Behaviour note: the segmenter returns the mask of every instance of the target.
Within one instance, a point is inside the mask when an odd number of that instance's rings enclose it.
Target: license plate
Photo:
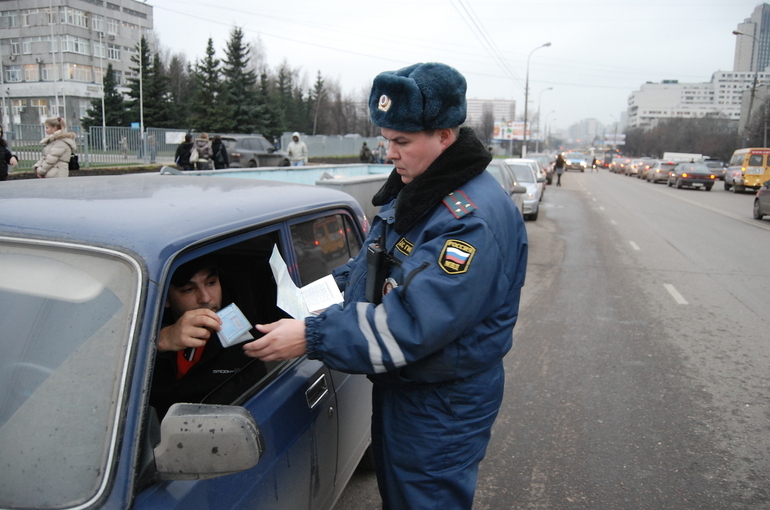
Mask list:
[[[761,175],[765,172],[763,167],[748,167],[746,170],[745,174],[748,175]]]

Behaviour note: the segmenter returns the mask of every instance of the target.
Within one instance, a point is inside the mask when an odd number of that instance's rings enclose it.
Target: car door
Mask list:
[[[294,360],[267,364],[268,375],[259,380],[238,382],[239,386],[224,384],[208,395],[203,403],[241,405],[251,413],[257,422],[264,447],[264,451],[257,465],[243,472],[207,480],[159,482],[151,485],[137,496],[135,508],[224,509],[328,509],[335,497],[338,468],[338,436],[345,443],[342,467],[352,471],[348,464],[356,463],[368,441],[368,421],[370,414],[370,390],[364,377],[333,373],[320,362],[302,356]],[[297,285],[302,283],[300,274],[309,259],[299,257],[296,251],[303,248],[292,235],[288,223],[281,223],[209,245],[203,250],[187,253],[175,262],[175,267],[204,254],[216,256],[223,273],[223,283],[237,281],[237,286],[228,285],[232,299],[239,306],[250,321],[271,322],[285,315],[275,304],[275,287],[268,261],[272,247],[277,244]],[[350,216],[341,211],[293,219],[296,231],[303,225],[312,225],[330,215],[339,219],[349,249],[345,255],[342,251],[325,258],[325,272],[316,265],[313,270],[327,275],[334,263],[344,262],[361,248],[361,233]],[[342,395],[343,409],[338,409],[337,392]]]
[[[256,141],[259,145],[259,156],[261,159],[260,166],[280,166],[280,156],[275,154],[273,146],[265,139],[261,138],[257,138]]]

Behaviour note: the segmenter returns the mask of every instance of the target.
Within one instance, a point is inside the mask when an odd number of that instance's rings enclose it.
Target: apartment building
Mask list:
[[[669,118],[700,118],[710,116],[722,116],[736,121],[740,119],[743,92],[754,87],[755,72],[718,71],[713,74],[710,82],[696,83],[680,83],[676,80],[665,80],[660,83],[647,82],[628,97],[628,127],[652,127],[658,119]],[[763,72],[757,73],[757,85],[770,82],[770,67]]]
[[[116,81],[120,88],[133,74],[129,67],[137,67],[130,61],[142,36],[150,37],[153,26],[151,5],[133,0],[0,0],[0,49],[2,117],[3,125],[8,131],[13,124],[38,124],[51,115],[64,117],[71,128],[76,129],[81,125],[80,119],[85,116],[92,99],[101,97],[103,76],[108,64],[112,64]]]

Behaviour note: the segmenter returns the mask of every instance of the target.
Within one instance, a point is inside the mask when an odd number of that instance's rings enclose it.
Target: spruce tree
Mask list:
[[[226,46],[226,56],[222,73],[225,81],[222,92],[222,111],[224,115],[222,121],[223,131],[238,133],[257,133],[263,131],[264,127],[262,116],[264,112],[265,106],[257,102],[256,72],[248,68],[249,60],[250,46],[242,40],[244,36],[242,29],[235,27],[231,32],[231,36]]]
[[[126,110],[125,126],[129,126],[132,122],[140,122],[140,80],[142,87],[142,95],[144,106],[148,105],[144,91],[144,82],[150,78],[151,70],[151,65],[150,52],[146,38],[143,35],[136,47],[137,52],[129,59],[136,64],[136,67],[128,67],[138,76],[127,78],[129,91],[128,94],[129,99],[126,101],[127,111]]]
[[[103,85],[105,113],[105,125],[115,127],[124,125],[125,106],[123,96],[117,89],[117,85],[112,64],[108,64],[103,79]],[[102,126],[102,97],[92,99],[90,108],[87,111],[87,116],[83,118],[83,126],[86,131],[92,126]]]
[[[169,128],[179,125],[175,122],[172,108],[171,97],[169,90],[169,79],[162,63],[159,53],[156,52],[153,58],[149,76],[143,79],[144,117],[144,127]]]
[[[223,122],[226,116],[220,107],[222,84],[220,78],[220,61],[215,56],[213,41],[210,37],[207,44],[205,59],[196,62],[192,76],[194,81],[194,90],[189,105],[190,116],[189,122],[193,129],[199,132],[219,132],[228,130],[227,122]]]

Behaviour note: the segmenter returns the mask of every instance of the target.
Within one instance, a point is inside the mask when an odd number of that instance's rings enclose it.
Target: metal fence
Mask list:
[[[80,165],[84,167],[150,163],[173,164],[176,149],[188,132],[196,136],[195,132],[182,129],[147,128],[143,137],[140,130],[124,127],[110,127],[92,126],[88,132],[75,131]],[[358,156],[364,141],[373,151],[384,137],[364,137],[357,135],[333,136],[320,135],[312,136],[301,135],[301,139],[307,144],[309,157]],[[19,160],[18,170],[28,170],[42,157],[42,146],[40,142],[46,135],[42,124],[27,125],[15,124],[5,134],[11,150]],[[290,142],[292,133],[282,134],[280,146],[284,151]]]

